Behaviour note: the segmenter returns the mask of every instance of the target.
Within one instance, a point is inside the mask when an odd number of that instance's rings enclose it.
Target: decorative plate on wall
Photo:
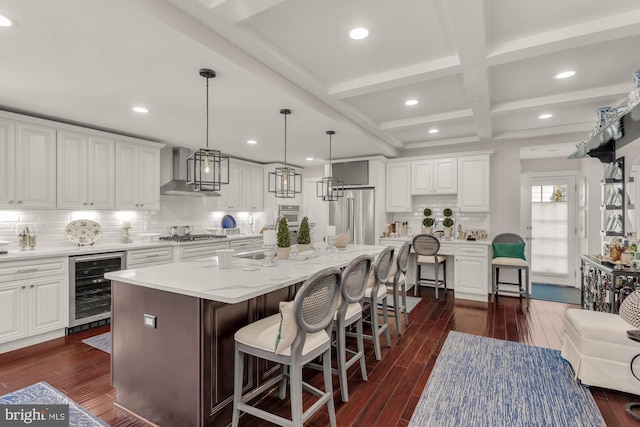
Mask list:
[[[90,220],[75,220],[68,224],[65,229],[66,238],[79,246],[92,245],[101,238],[102,234],[101,226],[97,222]]]

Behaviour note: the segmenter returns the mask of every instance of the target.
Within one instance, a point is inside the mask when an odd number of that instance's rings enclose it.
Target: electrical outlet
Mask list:
[[[148,314],[144,314],[144,318],[143,323],[145,327],[154,328],[155,330],[156,326],[156,316],[155,316]]]

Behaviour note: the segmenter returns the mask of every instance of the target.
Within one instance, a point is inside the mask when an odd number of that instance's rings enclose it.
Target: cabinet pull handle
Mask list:
[[[160,255],[158,254],[148,254],[146,257],[148,258],[157,257]]]
[[[17,269],[17,274],[23,274],[36,272],[39,270],[36,268],[30,268],[32,269],[18,270]]]

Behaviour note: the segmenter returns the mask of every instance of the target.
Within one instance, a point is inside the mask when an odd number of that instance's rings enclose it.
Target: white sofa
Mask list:
[[[631,363],[635,356],[640,354],[640,342],[629,339],[626,332],[635,328],[618,315],[614,314],[577,309],[569,309],[566,314],[565,321],[565,337],[560,355],[571,364],[576,376],[584,385],[600,387],[640,395],[640,380],[636,379],[631,370]],[[634,362],[634,374],[640,377],[640,356]]]

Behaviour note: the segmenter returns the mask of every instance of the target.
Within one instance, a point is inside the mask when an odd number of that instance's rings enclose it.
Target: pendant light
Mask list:
[[[274,172],[269,172],[268,191],[275,194],[275,198],[294,198],[297,194],[301,193],[302,182],[301,177],[293,168],[287,166],[286,156],[287,154],[287,115],[291,114],[290,109],[281,109],[280,112],[284,117],[284,143],[285,147],[284,156],[284,167],[276,168]]]
[[[336,201],[344,195],[344,183],[340,180],[332,177],[332,164],[331,149],[332,137],[336,132],[332,130],[326,131],[329,136],[329,176],[324,178],[320,181],[317,182],[317,196],[322,198],[323,201]]]
[[[221,185],[229,183],[228,175],[229,173],[229,158],[222,156],[220,150],[209,149],[209,79],[217,77],[215,71],[203,68],[199,70],[199,75],[206,78],[206,148],[202,148],[194,152],[191,156],[187,158],[187,184],[194,185],[194,191],[211,192],[216,192],[221,190]]]

